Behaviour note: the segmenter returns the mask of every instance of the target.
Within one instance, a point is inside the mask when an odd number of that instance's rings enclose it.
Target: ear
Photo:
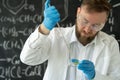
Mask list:
[[[77,15],[80,13],[81,9],[79,6],[77,9]]]

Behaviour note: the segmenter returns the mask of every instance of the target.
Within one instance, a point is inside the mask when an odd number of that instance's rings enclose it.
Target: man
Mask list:
[[[110,36],[100,30],[104,27],[104,26],[110,11],[110,4],[106,1],[108,0],[83,0],[83,1],[80,7],[78,7],[76,17],[76,23],[73,27],[61,28],[54,28],[57,23],[60,19],[60,15],[57,10],[54,6],[50,6],[50,0],[47,0],[45,4],[44,17],[44,19],[42,23],[30,36],[27,40],[24,46],[20,56],[21,61],[26,64],[31,65],[37,65],[42,63],[48,60],[48,63],[46,71],[43,80],[72,80],[70,79],[77,80],[93,80],[91,79],[98,80],[120,80],[120,58],[119,46],[116,40],[111,36]]]

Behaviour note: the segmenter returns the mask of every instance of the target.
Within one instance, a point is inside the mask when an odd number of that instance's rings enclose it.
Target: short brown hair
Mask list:
[[[109,2],[106,0],[83,0],[81,4],[81,6],[82,6],[86,5],[87,7],[88,12],[89,11],[102,12],[106,11],[106,12],[108,15],[111,9],[111,6]]]

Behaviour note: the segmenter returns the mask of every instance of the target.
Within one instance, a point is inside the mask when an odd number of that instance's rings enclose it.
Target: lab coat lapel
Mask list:
[[[101,52],[104,47],[104,45],[102,44],[98,45],[96,45],[95,48],[93,55],[92,61],[93,61],[95,65],[96,63],[96,61],[99,56]]]
[[[97,61],[96,61],[99,56],[105,45],[103,42],[104,37],[103,39],[99,38],[101,36],[98,34],[95,46],[92,59],[92,60],[95,65]]]

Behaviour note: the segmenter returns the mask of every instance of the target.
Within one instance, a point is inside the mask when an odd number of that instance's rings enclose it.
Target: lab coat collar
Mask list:
[[[75,24],[73,27],[73,30],[69,44],[70,43],[71,45],[71,43],[76,42],[78,41],[76,35],[75,28]]]

